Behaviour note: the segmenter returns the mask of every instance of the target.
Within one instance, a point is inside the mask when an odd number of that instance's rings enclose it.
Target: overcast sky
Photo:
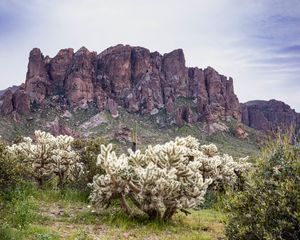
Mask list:
[[[76,50],[83,46],[94,51],[101,52],[106,48],[120,43],[145,47],[153,51],[158,51],[163,54],[178,48],[184,49],[187,66],[196,66],[203,68],[210,66],[214,67],[219,73],[233,77],[235,90],[241,102],[257,99],[276,99],[284,101],[300,112],[300,0],[146,0],[48,0],[0,0],[0,90],[24,82],[26,74],[29,51],[35,47],[40,48],[44,54],[53,57],[60,49],[72,47]]]

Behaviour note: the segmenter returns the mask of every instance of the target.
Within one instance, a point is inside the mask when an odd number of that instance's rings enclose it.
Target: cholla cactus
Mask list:
[[[120,199],[122,208],[129,214],[132,214],[132,210],[126,202],[126,197],[130,198],[136,207],[147,214],[151,218],[160,218],[167,220],[171,218],[176,211],[180,210],[186,213],[188,208],[195,208],[203,202],[207,188],[215,181],[221,179],[228,182],[233,182],[236,178],[235,169],[243,170],[248,168],[249,164],[237,162],[227,155],[217,156],[217,149],[215,145],[202,146],[199,150],[199,141],[191,136],[184,138],[177,138],[173,141],[168,142],[163,145],[149,146],[144,152],[128,150],[128,154],[119,156],[113,151],[111,143],[107,146],[101,146],[101,153],[98,157],[97,164],[105,171],[105,175],[96,175],[91,185],[92,191],[90,197],[92,202],[97,205],[102,207],[110,204],[112,199]]]
[[[15,144],[9,147],[8,146],[8,151],[12,153],[17,157],[21,156],[24,160],[25,163],[31,164],[33,177],[35,178],[40,185],[42,185],[45,179],[49,178],[53,175],[56,175],[58,177],[59,181],[58,185],[62,187],[67,180],[73,180],[76,173],[81,172],[82,166],[79,162],[79,158],[75,151],[72,150],[71,145],[74,139],[69,136],[61,136],[55,137],[49,133],[44,132],[40,131],[35,131],[34,142],[30,137],[23,138],[23,141],[18,144]]]

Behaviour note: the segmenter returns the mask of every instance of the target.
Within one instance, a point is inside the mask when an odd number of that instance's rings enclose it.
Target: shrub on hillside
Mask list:
[[[23,176],[26,175],[26,170],[19,160],[7,151],[6,146],[3,142],[0,141],[0,188],[1,192],[15,186],[17,183],[21,181]]]
[[[100,154],[100,148],[102,144],[106,144],[104,140],[100,138],[95,138],[97,139],[76,139],[72,144],[73,147],[80,157],[82,164],[84,164],[84,171],[81,176],[79,180],[74,182],[72,185],[81,190],[86,190],[87,188],[87,184],[92,182],[95,175],[103,173],[103,171],[100,167],[96,165],[98,155]]]
[[[270,143],[258,161],[257,166],[246,182],[243,191],[231,194],[230,199],[227,204],[228,216],[229,217],[226,232],[229,239],[245,239],[249,240],[272,239],[280,239],[293,240],[300,239],[300,150],[299,146],[291,145],[289,137],[279,137],[278,139]]]
[[[133,210],[127,199],[130,199],[134,206],[148,215],[152,219],[159,219],[168,220],[179,210],[183,212],[188,213],[187,209],[198,207],[203,201],[208,186],[217,181],[220,181],[224,184],[233,184],[237,179],[236,171],[243,172],[248,169],[250,165],[243,158],[236,162],[233,158],[227,155],[220,156],[215,145],[205,145],[200,148],[198,140],[192,137],[178,138],[163,145],[149,146],[144,152],[138,151],[134,152],[129,149],[127,155],[123,154],[119,157],[112,149],[112,145],[105,146],[101,145],[101,152],[98,157],[97,164],[104,170],[105,174],[95,176],[93,182],[90,186],[92,190],[90,197],[93,203],[101,207],[109,206],[112,200],[116,199],[120,200],[121,206],[129,215],[133,214]]]
[[[80,159],[76,152],[73,150],[71,145],[74,140],[72,137],[62,135],[55,137],[48,133],[40,131],[35,131],[34,139],[27,137],[23,138],[23,141],[8,147],[8,151],[17,158],[22,157],[24,163],[31,167],[31,171],[32,175],[39,184],[40,186],[44,184],[45,180],[55,176],[58,178],[58,186],[63,187],[65,183],[76,179],[82,170],[82,165],[79,161]]]

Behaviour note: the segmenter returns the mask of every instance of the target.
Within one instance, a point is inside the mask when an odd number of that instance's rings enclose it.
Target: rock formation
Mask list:
[[[43,101],[49,93],[50,84],[49,77],[47,70],[47,63],[50,59],[44,57],[41,52],[39,48],[34,48],[30,53],[27,73],[26,78],[25,86],[25,90],[28,94],[29,95],[32,102],[39,103],[39,104],[43,102]]]
[[[156,115],[162,108],[179,127],[186,123],[191,124],[199,121],[206,122],[210,126],[215,123],[233,118],[252,128],[265,131],[271,131],[279,127],[285,127],[294,126],[300,129],[300,115],[284,103],[276,100],[264,101],[251,101],[244,104],[240,104],[233,88],[233,80],[222,75],[212,68],[201,69],[196,67],[186,67],[184,54],[182,50],[178,49],[163,55],[157,52],[150,52],[147,48],[118,45],[109,48],[98,54],[83,47],[76,52],[70,48],[60,50],[56,56],[52,58],[43,55],[39,48],[34,48],[30,53],[27,73],[25,83],[18,87],[15,86],[4,91],[0,91],[0,115],[5,116],[11,116],[16,120],[22,115],[30,115],[31,110],[35,107],[43,107],[48,98],[51,106],[64,110],[71,108],[86,108],[93,102],[98,108],[99,112],[106,110],[110,111],[113,117],[118,117],[118,108],[123,108],[132,113]],[[177,104],[180,99],[191,102],[191,104]],[[241,126],[237,131],[237,135],[243,135]]]
[[[184,54],[182,50],[178,49],[166,54],[162,55],[157,52],[151,52],[147,49],[140,47],[133,47],[126,45],[119,45],[107,49],[99,54],[90,51],[83,47],[74,53],[73,49],[63,49],[53,58],[43,55],[39,49],[34,48],[30,53],[25,85],[19,88],[15,93],[8,91],[2,96],[1,115],[8,115],[14,112],[21,114],[30,114],[30,103],[43,107],[45,100],[58,96],[65,101],[70,108],[87,107],[90,102],[95,103],[100,111],[109,110],[114,117],[118,117],[118,108],[121,107],[132,113],[147,114],[156,114],[161,109],[165,109],[178,125],[199,121],[214,122],[231,118],[241,120],[241,111],[239,102],[233,90],[233,80],[222,75],[210,67],[203,69],[186,67]],[[185,98],[197,106],[193,109],[189,106],[177,106],[176,101],[180,98]]]
[[[25,90],[25,86],[23,83],[22,85],[18,87],[14,92],[10,89],[9,89],[2,95],[1,100],[1,106],[0,110],[1,114],[5,116],[11,114],[11,113],[24,114],[28,113],[30,110],[30,96]]]
[[[275,131],[278,127],[286,129],[292,126],[293,127],[299,128],[300,124],[300,114],[295,112],[295,110],[290,108],[290,106],[280,101],[274,100],[266,101],[258,100],[256,101],[252,101],[242,104],[241,103],[242,115],[242,122],[250,127],[254,128],[258,130],[269,131]]]
[[[6,89],[2,90],[0,90],[0,99],[3,95],[3,94],[9,90],[11,90],[13,94],[18,88],[18,86],[14,85]]]

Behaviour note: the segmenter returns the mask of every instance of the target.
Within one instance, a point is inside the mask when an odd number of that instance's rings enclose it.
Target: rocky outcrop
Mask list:
[[[107,49],[99,54],[90,51],[83,47],[76,52],[72,48],[60,50],[56,56],[52,58],[43,55],[39,49],[35,48],[30,52],[25,88],[15,93],[7,92],[3,98],[1,112],[6,115],[13,111],[23,114],[30,111],[30,103],[42,107],[46,99],[63,99],[71,108],[88,107],[88,103],[95,103],[100,111],[109,110],[114,117],[118,117],[118,108],[121,107],[132,113],[147,114],[156,114],[161,109],[165,109],[169,116],[179,125],[186,123],[193,123],[197,121],[215,122],[232,118],[241,120],[241,111],[239,102],[233,90],[233,80],[222,75],[210,67],[203,69],[186,67],[184,54],[182,50],[178,49],[166,54],[162,55],[157,52],[151,52],[147,49],[140,47],[133,47],[126,45],[119,45]],[[189,106],[178,106],[176,102],[178,98],[185,98],[197,105],[194,110]],[[54,98],[57,94],[59,98]]]
[[[23,83],[22,85],[18,87],[15,91],[10,90],[10,89],[5,92],[1,98],[1,107],[0,107],[2,115],[6,116],[11,114],[14,113],[14,115],[18,114],[22,114],[24,115],[29,113],[30,111],[30,99],[29,95],[25,90],[25,86]]]
[[[94,100],[94,87],[93,82],[95,78],[96,66],[96,52],[90,52],[85,48],[83,47],[77,51],[74,55],[72,61],[70,69],[69,74],[66,79],[65,86],[65,94],[66,98],[71,106],[78,106],[83,105]]]
[[[248,137],[248,134],[243,127],[244,126],[240,123],[239,123],[235,126],[234,131],[235,138],[236,137],[242,139],[244,139]]]
[[[228,77],[218,74],[213,68],[209,67],[204,70],[205,81],[207,88],[208,100],[208,104],[205,104],[206,112],[209,116],[207,117],[212,120],[223,119],[221,120],[226,120],[227,117],[232,117],[240,121],[240,105],[237,97],[234,93],[233,86],[233,82],[232,78],[226,79]]]
[[[250,127],[254,128],[258,130],[269,131],[275,131],[279,127],[285,129],[287,129],[292,126],[293,127],[299,128],[300,122],[299,114],[295,112],[295,110],[290,108],[290,106],[280,101],[275,100],[265,101],[260,100],[256,101],[252,101],[242,104],[241,103],[242,115],[242,122]]]
[[[231,117],[232,117],[240,121],[241,117],[241,113],[240,104],[238,99],[234,92],[233,86],[233,82],[232,78],[227,79],[227,77],[220,75],[217,71],[210,67],[203,70],[196,68],[189,68],[189,97],[197,100],[198,112],[201,113],[201,119],[208,120],[209,122],[213,122],[219,120],[226,120]]]
[[[30,52],[28,67],[27,75],[26,76],[25,89],[27,93],[28,93],[30,97],[32,102],[37,102],[35,103],[41,104],[48,94],[48,90],[50,86],[49,77],[47,71],[47,64],[48,58],[45,59],[43,55],[40,50],[41,49],[35,48]]]
[[[125,108],[129,113],[148,114],[154,115],[163,110],[167,113],[169,123],[175,123],[179,126],[186,124],[192,124],[199,121],[205,122],[210,132],[227,127],[221,122],[232,118],[258,130],[271,131],[279,127],[286,128],[292,125],[300,129],[300,113],[297,113],[287,105],[282,102],[274,100],[266,101],[252,101],[241,105],[234,91],[232,79],[220,74],[210,66],[204,69],[193,67],[186,67],[184,54],[182,50],[178,49],[163,55],[157,52],[150,52],[147,48],[119,45],[109,48],[98,54],[83,47],[76,52],[70,48],[60,50],[56,56],[52,58],[43,55],[39,48],[34,48],[30,53],[27,73],[25,83],[18,87],[14,87],[0,92],[0,115],[5,116],[10,116],[14,119],[18,119],[22,115],[28,115],[33,108],[43,107],[48,100],[49,105],[63,111],[70,108],[87,108],[92,103],[98,107],[99,112],[106,110],[110,112],[113,117],[118,117],[120,108]],[[246,133],[240,124],[235,131],[237,137],[246,138]],[[52,127],[55,134],[69,131],[55,123]],[[163,127],[167,123],[161,123]]]
[[[15,92],[13,95],[13,100],[14,110],[19,114],[20,114],[24,115],[29,113],[30,111],[30,97],[26,92],[24,86],[25,85],[21,85]]]
[[[1,112],[3,115],[7,115],[13,112],[14,109],[13,104],[13,94],[11,90],[8,90],[3,94],[2,99]]]
[[[191,108],[186,106],[181,106],[183,107],[178,107],[176,111],[176,118],[175,120],[177,125],[181,127],[182,125],[183,127],[184,123],[188,123],[191,124],[196,122],[197,120],[197,116],[195,116]]]
[[[69,49],[64,49],[60,50],[56,56],[50,60],[48,69],[49,77],[51,84],[49,92],[51,95],[62,94],[65,92],[65,80],[68,74],[68,72],[71,66],[74,53],[74,50],[71,48],[67,48]]]
[[[163,93],[164,97],[164,101],[168,107],[166,108],[169,113],[173,112],[173,106],[169,107],[174,102],[177,97],[188,97],[188,68],[186,68],[184,55],[182,50],[178,49],[171,52],[163,56],[162,69],[164,74],[164,78],[162,79]]]
[[[55,120],[47,124],[47,127],[50,128],[51,134],[55,135],[53,136],[66,135],[76,137],[77,137],[81,136],[76,132],[67,126],[63,125],[65,124],[60,123],[58,116]]]
[[[14,85],[6,89],[2,90],[0,90],[0,99],[4,94],[4,93],[8,91],[9,90],[11,90],[13,94],[18,88],[18,86]]]

